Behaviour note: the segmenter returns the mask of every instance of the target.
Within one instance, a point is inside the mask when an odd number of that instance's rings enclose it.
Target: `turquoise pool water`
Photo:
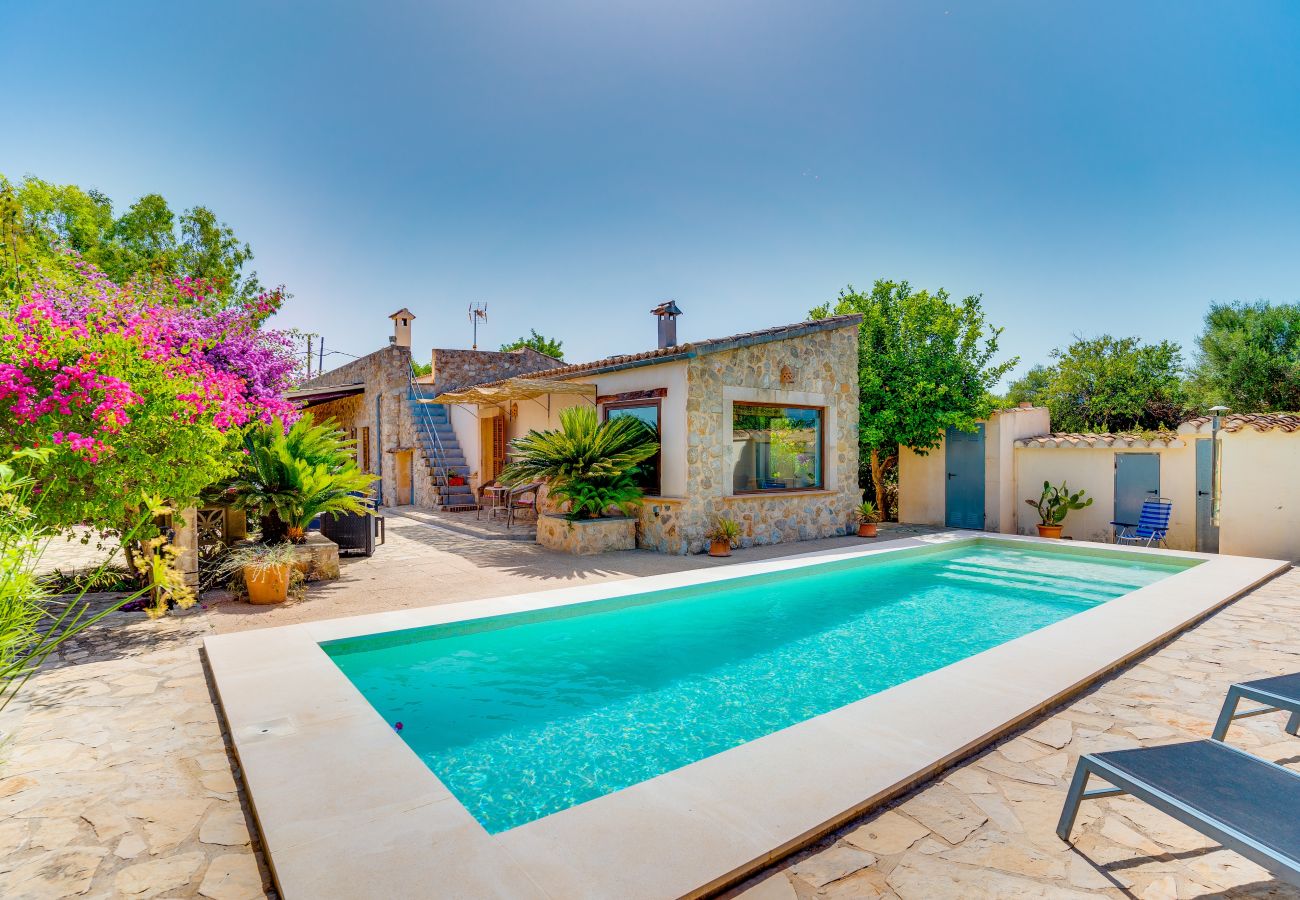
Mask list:
[[[1007,542],[977,541],[942,550],[897,553],[551,610],[330,642],[322,648],[389,723],[403,723],[399,734],[488,831],[496,833],[664,773],[860,699],[1060,620],[1196,564],[1151,556],[1125,556],[1037,550]]]

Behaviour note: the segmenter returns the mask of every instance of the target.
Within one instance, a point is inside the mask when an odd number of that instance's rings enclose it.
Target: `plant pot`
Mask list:
[[[871,522],[861,522],[858,527],[858,536],[865,538],[873,538],[877,537],[877,523]]]
[[[1063,525],[1051,525],[1037,524],[1038,536],[1044,538],[1059,539],[1062,535]]]
[[[290,564],[260,568],[244,567],[244,577],[251,604],[274,604],[284,602],[287,597],[292,568]]]
[[[448,486],[462,486],[466,483],[464,478],[459,476],[452,476],[447,479]]]
[[[729,557],[731,554],[731,543],[726,541],[711,540],[709,548],[709,555],[712,557]]]

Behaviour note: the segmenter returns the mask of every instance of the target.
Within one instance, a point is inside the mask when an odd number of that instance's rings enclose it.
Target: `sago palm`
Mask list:
[[[657,452],[658,446],[651,428],[635,418],[623,417],[600,422],[594,409],[588,406],[574,406],[560,412],[560,430],[534,431],[512,443],[516,458],[502,473],[502,480],[508,484],[542,481],[549,484],[551,495],[570,502],[569,518],[596,517],[611,505],[625,509],[639,501],[642,494],[632,477],[638,466]]]
[[[278,541],[287,536],[297,539],[316,515],[367,511],[361,499],[352,492],[366,492],[376,477],[361,472],[355,465],[350,443],[338,430],[326,425],[316,425],[309,414],[305,414],[286,431],[281,420],[251,426],[244,435],[245,458],[238,474],[227,486],[238,506],[261,515],[264,541]]]

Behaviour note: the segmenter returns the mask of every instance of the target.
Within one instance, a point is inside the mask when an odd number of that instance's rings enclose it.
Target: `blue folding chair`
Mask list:
[[[1154,546],[1164,546],[1166,540],[1172,508],[1172,502],[1164,497],[1143,501],[1138,523],[1110,522],[1114,529],[1114,540],[1115,544]]]

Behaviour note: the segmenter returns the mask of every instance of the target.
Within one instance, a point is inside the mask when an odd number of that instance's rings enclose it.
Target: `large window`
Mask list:
[[[823,412],[822,408],[781,406],[737,402],[733,406],[733,434],[729,460],[735,493],[794,490],[823,487]]]
[[[624,417],[633,417],[645,425],[654,433],[655,441],[659,441],[660,417],[660,401],[656,400],[608,403],[603,406],[605,418],[609,420]],[[647,496],[659,496],[661,492],[660,463],[662,450],[658,450],[655,454],[640,465],[636,478],[638,484]]]

